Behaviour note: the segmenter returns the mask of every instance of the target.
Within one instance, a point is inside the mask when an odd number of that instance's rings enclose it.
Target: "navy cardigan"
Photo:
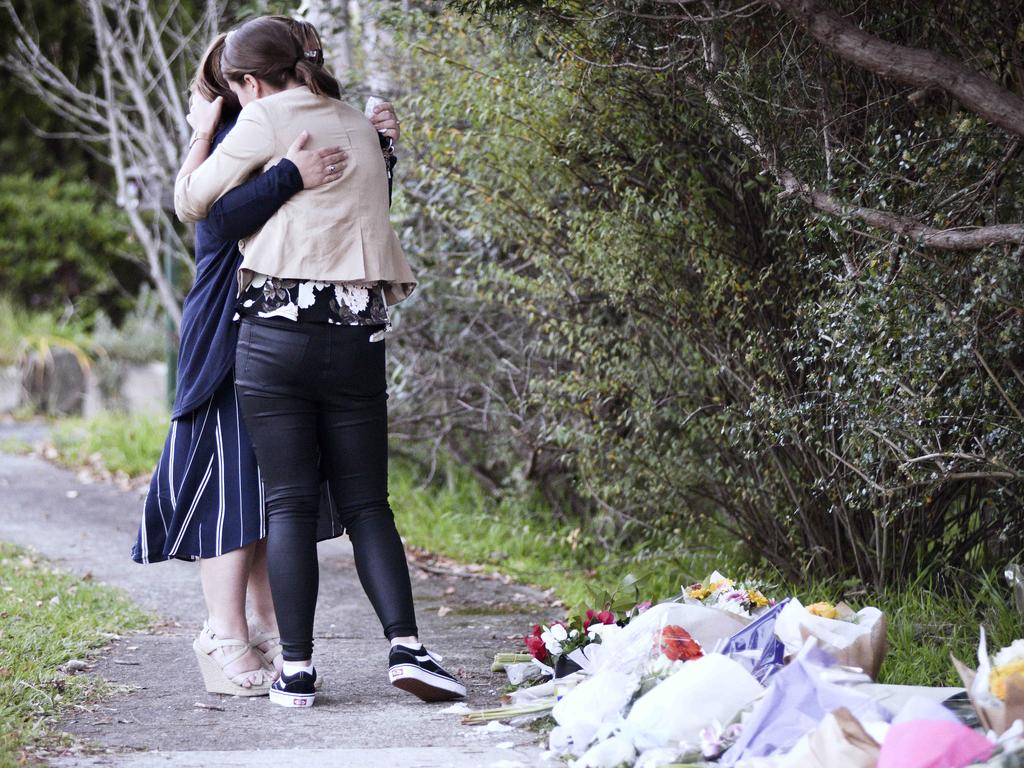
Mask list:
[[[278,164],[246,183],[228,192],[213,205],[206,219],[196,223],[195,238],[196,278],[183,304],[175,399],[172,409],[172,418],[180,418],[204,403],[213,395],[233,366],[239,325],[233,321],[237,291],[237,271],[241,261],[238,241],[262,227],[287,200],[303,188],[301,176],[295,165],[283,158]],[[221,128],[212,142],[215,148],[233,126],[233,122]]]

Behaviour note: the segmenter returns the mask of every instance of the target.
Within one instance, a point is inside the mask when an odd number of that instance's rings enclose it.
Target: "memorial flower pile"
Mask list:
[[[959,664],[977,721],[962,706],[942,705],[958,689],[879,685],[872,682],[887,651],[885,618],[879,609],[821,602],[804,605],[794,597],[774,601],[758,583],[733,581],[716,572],[706,581],[683,588],[675,598],[652,606],[646,601],[628,610],[610,606],[534,627],[526,639],[528,664],[494,664],[512,677],[516,666],[547,669],[550,679],[530,685],[528,680],[507,696],[508,706],[469,713],[466,723],[506,720],[516,724],[540,717],[554,720],[548,739],[549,757],[565,757],[573,768],[648,768],[676,764],[746,768],[925,768],[984,765],[994,768],[1020,768],[1024,759],[1024,639],[988,656],[982,631],[977,673]],[[569,658],[579,663],[574,671],[555,671]],[[506,654],[510,662],[526,655]]]

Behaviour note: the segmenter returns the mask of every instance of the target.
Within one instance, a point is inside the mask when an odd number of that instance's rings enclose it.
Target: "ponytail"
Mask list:
[[[324,68],[319,67],[305,59],[300,59],[295,66],[296,78],[316,94],[340,100],[341,96],[339,84]]]
[[[276,88],[284,88],[292,76],[315,94],[340,99],[341,95],[337,80],[325,69],[321,40],[315,28],[310,23],[281,16],[264,16],[246,22],[225,38],[221,60],[221,67],[224,77],[239,83],[248,74]]]
[[[324,67],[324,58],[321,38],[313,25],[307,22],[286,17],[273,17],[286,23],[299,52],[300,56],[295,65],[295,76],[314,93],[337,99],[341,98],[340,88],[337,81]]]

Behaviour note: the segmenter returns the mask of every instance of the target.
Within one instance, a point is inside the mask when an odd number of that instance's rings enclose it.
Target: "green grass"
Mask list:
[[[702,579],[714,568],[742,577],[750,574],[729,542],[701,543],[699,534],[665,542],[664,547],[611,552],[570,524],[556,519],[542,500],[500,499],[486,493],[468,474],[454,467],[442,470],[440,480],[425,485],[423,474],[413,463],[395,458],[392,463],[390,483],[392,505],[402,534],[411,545],[464,562],[476,563],[529,584],[550,590],[573,610],[597,606],[604,594],[616,592],[626,600],[638,591],[641,598],[661,599],[677,594],[681,585]],[[993,575],[964,578],[970,588],[944,595],[927,584],[847,599],[856,608],[871,604],[885,611],[889,620],[890,652],[880,674],[883,682],[930,685],[955,685],[959,683],[948,657],[951,651],[967,663],[975,656],[979,624],[987,626],[993,651],[1024,634],[1024,619],[1012,608],[1009,590]],[[166,417],[111,416],[67,423],[58,428],[55,441],[62,461],[70,465],[90,463],[97,454],[108,470],[133,476],[150,472],[156,463],[166,435]],[[762,571],[759,575],[771,585],[775,596],[795,595],[805,602],[843,599],[845,586],[827,582],[792,585],[783,583],[776,574]],[[635,587],[621,587],[627,576],[639,579]],[[560,618],[555,608],[550,616],[536,616],[537,620]]]
[[[68,419],[59,423],[53,433],[53,442],[58,452],[58,461],[70,467],[100,464],[112,473],[120,473],[132,477],[149,474],[157,464],[168,431],[169,417],[165,414],[130,414],[110,413],[87,419]]]
[[[71,659],[84,659],[104,646],[112,636],[144,626],[147,622],[145,615],[116,590],[91,583],[59,571],[35,554],[8,544],[0,543],[0,714],[0,767],[22,765],[28,759],[25,750],[63,740],[49,729],[55,718],[70,708],[89,705],[109,690],[109,685],[91,675],[65,675],[58,668]]]
[[[684,585],[705,578],[710,570],[736,561],[726,546],[687,549],[673,542],[662,550],[648,549],[608,553],[605,546],[587,538],[575,525],[556,522],[542,501],[495,499],[468,475],[453,468],[446,470],[446,481],[424,486],[422,477],[410,463],[394,459],[389,480],[391,502],[401,534],[412,545],[465,562],[478,563],[532,585],[552,590],[570,607],[593,607],[602,592],[616,592],[625,599],[638,590],[641,597],[673,595]],[[636,587],[623,587],[623,581],[637,579]]]
[[[18,455],[24,455],[32,452],[33,446],[28,442],[20,438],[12,437],[0,439],[0,452]]]

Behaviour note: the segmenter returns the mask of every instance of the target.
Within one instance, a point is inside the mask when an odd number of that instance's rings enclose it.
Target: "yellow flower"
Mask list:
[[[1002,666],[994,668],[990,673],[989,682],[991,692],[1002,700],[1006,701],[1007,691],[1007,683],[1010,678],[1020,678],[1015,682],[1024,688],[1024,660],[1016,660]]]
[[[819,602],[806,606],[807,611],[813,615],[830,619],[839,619],[837,608],[832,604],[827,602]]]
[[[753,590],[748,592],[748,596],[751,601],[757,608],[766,607],[769,603],[768,599],[758,590]]]
[[[688,596],[693,599],[698,600],[702,600],[712,593],[710,587],[696,586],[688,589]]]

